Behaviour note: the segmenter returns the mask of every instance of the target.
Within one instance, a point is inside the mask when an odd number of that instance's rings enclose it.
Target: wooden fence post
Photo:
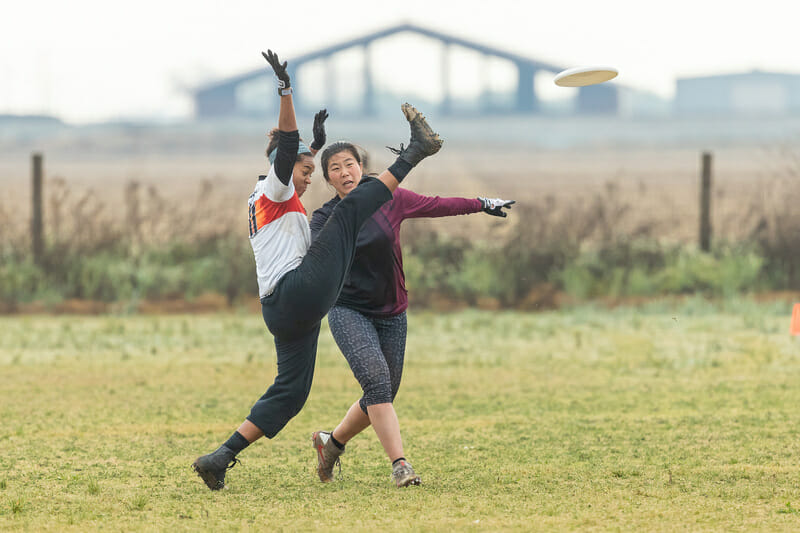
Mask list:
[[[711,221],[711,175],[712,155],[709,151],[702,154],[702,168],[700,198],[700,218],[699,239],[700,249],[705,252],[709,252],[711,247],[711,236],[712,232]]]
[[[41,153],[33,153],[32,158],[32,213],[31,228],[33,257],[36,264],[40,264],[42,258],[44,245],[43,234],[43,209],[42,205],[43,189],[43,157]]]

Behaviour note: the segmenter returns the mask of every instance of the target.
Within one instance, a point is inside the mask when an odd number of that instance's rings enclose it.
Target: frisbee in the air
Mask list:
[[[580,87],[602,83],[610,80],[614,78],[618,75],[618,69],[606,66],[585,66],[567,69],[557,74],[554,79],[555,84],[564,87]]]

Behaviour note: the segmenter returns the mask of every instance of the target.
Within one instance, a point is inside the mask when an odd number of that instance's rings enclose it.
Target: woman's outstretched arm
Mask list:
[[[272,68],[278,80],[278,91],[280,98],[279,118],[278,123],[279,135],[277,151],[274,165],[276,175],[285,186],[290,182],[299,144],[299,136],[293,103],[290,79],[286,69],[287,61],[281,63],[277,55],[269,49],[267,53],[261,52]]]

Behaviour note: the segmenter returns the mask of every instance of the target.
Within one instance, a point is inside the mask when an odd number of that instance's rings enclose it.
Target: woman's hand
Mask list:
[[[329,116],[326,109],[323,109],[316,113],[314,118],[313,129],[313,140],[310,146],[311,149],[317,151],[321,149],[326,144],[326,133],[324,123]]]
[[[283,96],[291,93],[290,77],[287,72],[287,63],[285,60],[282,64],[277,55],[269,49],[266,53],[262,52],[262,54],[272,68],[278,80],[278,91],[279,95]]]
[[[498,198],[494,199],[479,197],[478,200],[480,200],[482,204],[482,211],[494,216],[502,217],[506,217],[507,213],[503,211],[503,208],[509,209],[516,202],[514,201],[503,200]]]

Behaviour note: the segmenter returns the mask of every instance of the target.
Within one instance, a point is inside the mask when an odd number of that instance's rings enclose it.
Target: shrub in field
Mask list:
[[[445,236],[440,236],[437,232],[429,231],[422,231],[414,234],[404,248],[404,255],[403,260],[406,277],[406,285],[409,289],[414,291],[414,297],[419,304],[426,305],[435,292],[449,292],[453,278],[462,267],[466,251],[471,247],[469,241],[462,239],[455,239]]]
[[[573,210],[554,210],[554,199],[548,198],[541,203],[514,211],[516,221],[506,236],[489,242],[476,242],[461,238],[450,238],[433,231],[419,230],[409,237],[404,247],[404,266],[409,289],[413,291],[417,302],[424,305],[434,292],[474,304],[481,297],[495,298],[504,306],[513,306],[523,301],[532,289],[547,282],[577,255],[581,241],[593,230],[586,219],[581,226],[567,224],[566,220],[578,218]]]
[[[652,275],[665,266],[670,250],[665,246],[651,240],[630,241],[625,239],[585,246],[575,259],[554,275],[554,279],[563,290],[577,299],[585,299],[603,296],[653,295],[659,291],[658,286]]]
[[[738,247],[718,247],[710,254],[704,254],[694,251],[683,250],[680,257],[688,259],[679,263],[684,269],[685,279],[683,292],[708,292],[715,295],[731,295],[756,287],[763,260],[757,253]],[[692,285],[696,287],[692,290],[688,288]]]
[[[255,265],[248,240],[237,234],[226,234],[205,242],[191,253],[183,249],[181,260],[177,262],[161,261],[153,265],[154,268],[178,264],[181,268],[179,274],[183,279],[184,285],[178,289],[179,293],[191,299],[206,292],[215,292],[225,295],[230,304],[238,297],[248,295],[257,296],[258,290],[255,272]],[[159,291],[158,287],[151,285],[149,293],[152,297]]]
[[[566,292],[578,299],[586,299],[604,296],[648,296],[664,294],[685,294],[698,292],[716,296],[728,296],[761,287],[759,277],[764,260],[750,247],[725,245],[714,249],[711,254],[677,245],[662,245],[650,241],[621,243],[622,250],[610,248],[586,251],[557,275],[557,280]]]
[[[483,297],[494,298],[501,301],[504,296],[505,285],[503,281],[504,269],[497,266],[497,262],[502,260],[495,249],[484,243],[477,243],[464,250],[462,263],[459,268],[448,277],[446,287],[451,291],[453,296],[471,305],[476,304],[479,299]]]
[[[754,199],[754,211],[760,214],[752,232],[751,240],[756,244],[765,260],[763,269],[770,286],[796,290],[800,289],[800,161],[788,170],[789,177],[772,181],[766,184],[762,195]]]
[[[545,286],[550,292],[564,291],[577,301],[594,298],[698,293],[722,296],[763,289],[800,289],[800,196],[800,188],[792,181],[766,191],[742,218],[742,225],[753,228],[750,239],[733,243],[716,243],[711,253],[703,253],[684,243],[660,241],[656,223],[630,221],[631,206],[621,200],[616,186],[610,183],[596,196],[557,200],[548,196],[516,206],[508,220],[489,227],[489,238],[479,240],[452,236],[417,225],[403,235],[406,284],[420,308],[441,297],[474,305],[487,298],[504,307],[527,306]],[[47,231],[45,254],[37,264],[33,260],[26,228],[0,226],[0,303],[8,310],[23,302],[42,301],[47,303],[74,298],[108,302],[128,302],[133,309],[140,300],[193,299],[211,291],[225,296],[229,305],[244,297],[254,297],[258,292],[252,253],[246,234],[235,217],[197,217],[196,212],[213,213],[213,183],[203,182],[198,199],[171,205],[152,186],[145,190],[133,182],[126,188],[119,215],[110,217],[106,207],[90,192],[80,195],[71,194],[62,181],[55,180]],[[14,219],[0,203],[0,221]]]
[[[14,254],[4,254],[0,260],[0,301],[12,308],[18,303],[30,301],[37,296],[41,296],[39,289],[44,284],[45,274],[33,261],[31,257],[27,257]]]
[[[95,255],[73,260],[71,263],[67,264],[66,277],[68,292],[65,296],[107,302],[130,299],[133,293],[136,275],[135,267],[128,258],[116,256],[108,253],[100,253]]]
[[[181,298],[191,299],[209,291],[225,295],[230,304],[240,296],[252,296],[258,294],[254,265],[249,243],[238,235],[220,235],[215,238],[192,244],[180,242],[158,246],[152,245],[133,253],[123,240],[105,249],[77,249],[51,242],[40,265],[35,264],[30,254],[6,253],[0,265],[0,301],[12,309],[16,304],[36,301],[55,302],[73,298],[107,302],[127,301],[134,303],[142,299],[155,300]]]
[[[191,201],[181,201],[179,205],[168,205],[153,186],[144,190],[135,182],[130,182],[125,188],[120,211],[112,216],[91,190],[75,195],[61,178],[50,180],[45,253],[36,264],[33,260],[27,230],[24,225],[4,226],[0,230],[3,240],[0,244],[0,301],[12,308],[17,303],[37,300],[51,302],[72,298],[111,302],[124,301],[135,302],[140,299],[192,298],[206,292],[224,293],[230,302],[242,294],[257,294],[252,254],[243,229],[237,228],[230,217],[197,217],[195,211],[214,212],[212,184],[208,181],[201,183],[198,199]],[[0,204],[0,220],[10,220],[7,210]]]

